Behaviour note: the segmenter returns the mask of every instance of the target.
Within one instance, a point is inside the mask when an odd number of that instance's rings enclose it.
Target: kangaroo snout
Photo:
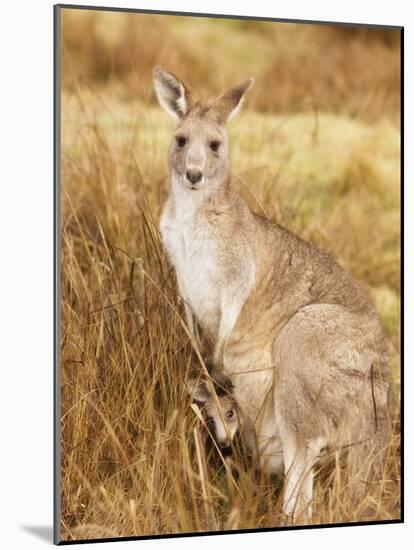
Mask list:
[[[219,444],[220,450],[224,458],[232,455],[232,451],[231,446],[230,447],[228,440],[227,442]]]
[[[193,184],[195,184],[199,182],[202,178],[203,174],[201,170],[197,169],[188,169],[186,172],[186,178]]]

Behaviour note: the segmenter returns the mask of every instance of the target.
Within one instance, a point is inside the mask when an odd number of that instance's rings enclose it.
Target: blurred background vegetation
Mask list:
[[[123,100],[138,99],[147,102],[154,102],[151,77],[152,68],[157,64],[165,65],[206,94],[215,94],[248,75],[255,75],[256,85],[249,103],[253,111],[279,113],[303,110],[315,104],[321,111],[335,112],[372,121],[386,116],[398,124],[400,112],[400,31],[391,29],[326,25],[318,25],[204,18],[66,10],[63,18],[62,61],[63,85],[70,90],[74,85],[84,84],[103,87],[116,85],[116,96]]]
[[[235,184],[252,208],[328,250],[368,288],[389,336],[391,361],[397,392],[399,384],[400,334],[400,32],[394,29],[285,23],[61,9],[62,155],[62,524],[65,539],[276,525],[271,485],[261,495],[249,484],[227,482],[191,451],[197,427],[181,382],[195,361],[180,319],[181,308],[172,273],[160,244],[157,222],[168,192],[167,150],[172,127],[169,117],[157,106],[152,85],[153,65],[163,64],[205,99],[253,75],[257,79],[241,113],[229,126]],[[320,488],[315,523],[396,518],[399,513],[398,432],[387,479],[370,500],[369,513],[347,501],[340,483],[335,491]]]

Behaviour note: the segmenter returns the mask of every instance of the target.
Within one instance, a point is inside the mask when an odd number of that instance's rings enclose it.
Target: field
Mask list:
[[[390,354],[397,397],[400,379],[400,70],[398,31],[185,18],[62,10],[61,296],[61,372],[62,536],[64,540],[279,526],[282,522],[279,484],[236,461],[236,474],[225,467],[205,442],[206,430],[192,406],[182,382],[200,364],[191,350],[173,272],[162,249],[158,227],[159,215],[168,192],[167,152],[172,126],[169,118],[156,104],[151,83],[152,66],[162,63],[203,95],[218,93],[251,75],[257,80],[242,113],[229,125],[234,181],[252,208],[328,250],[368,288],[390,339]],[[399,462],[399,417],[395,416],[395,435],[390,446],[386,477],[371,488],[357,507],[349,497],[345,473],[338,462],[329,476],[319,476],[316,485],[315,524],[398,518],[400,513]]]

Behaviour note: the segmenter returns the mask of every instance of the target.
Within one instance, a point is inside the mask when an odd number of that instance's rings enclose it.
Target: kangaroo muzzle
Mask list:
[[[202,179],[203,175],[202,171],[198,169],[188,169],[186,172],[186,177],[192,184],[196,184],[197,183]]]

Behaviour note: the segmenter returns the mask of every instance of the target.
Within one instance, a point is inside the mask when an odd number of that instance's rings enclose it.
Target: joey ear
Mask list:
[[[162,67],[160,66],[156,66],[153,71],[153,79],[155,92],[160,105],[172,116],[177,119],[182,118],[187,112],[191,103],[191,94],[184,84],[174,75]]]
[[[185,384],[187,391],[194,400],[204,403],[210,400],[211,396],[210,392],[205,381],[201,381],[197,378],[193,378],[186,381]]]
[[[224,124],[234,116],[240,109],[243,103],[246,92],[254,85],[254,78],[251,78],[239,85],[230,89],[230,90],[223,94],[215,101],[214,106],[219,118],[220,123]]]

